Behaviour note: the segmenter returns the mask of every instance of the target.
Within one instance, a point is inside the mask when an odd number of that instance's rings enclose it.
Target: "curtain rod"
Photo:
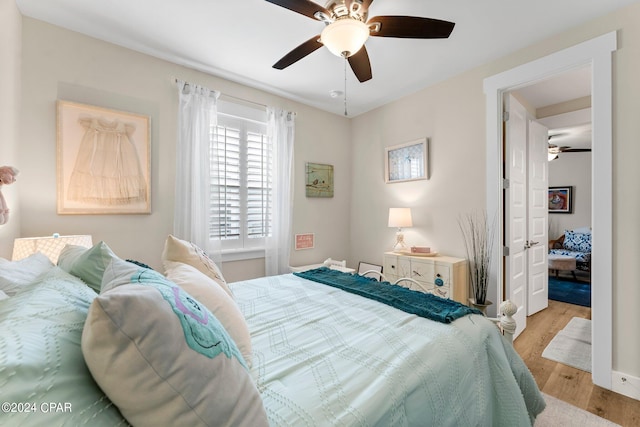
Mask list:
[[[231,95],[221,93],[220,97],[228,98],[243,102],[248,103],[262,107],[266,109],[267,105],[259,103]],[[178,78],[174,78],[174,82],[176,83],[180,80]],[[185,82],[186,85],[189,85],[193,83]]]

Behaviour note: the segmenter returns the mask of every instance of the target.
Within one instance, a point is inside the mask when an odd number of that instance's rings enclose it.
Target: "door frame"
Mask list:
[[[617,48],[617,32],[613,31],[490,77],[484,79],[484,90],[486,98],[486,204],[488,212],[493,212],[496,208],[497,224],[503,224],[502,178],[503,138],[502,121],[502,99],[505,92],[523,87],[571,69],[590,65],[592,73],[592,216],[592,260],[591,271],[592,283],[599,283],[592,291],[592,378],[594,384],[607,389],[612,389],[612,337],[613,333],[612,286],[613,275],[612,262],[612,111],[612,54]],[[495,302],[503,300],[503,267],[502,246],[497,244],[492,258],[491,281],[497,285],[489,292]],[[495,242],[503,242],[502,230],[499,225],[494,232]]]

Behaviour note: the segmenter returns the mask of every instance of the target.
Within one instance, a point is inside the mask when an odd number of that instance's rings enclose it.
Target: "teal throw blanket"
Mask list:
[[[408,313],[443,323],[449,323],[468,314],[483,314],[479,310],[471,308],[453,300],[444,299],[435,295],[412,290],[386,282],[380,282],[374,279],[354,274],[345,273],[325,267],[292,274],[303,278],[327,285],[383,303]]]

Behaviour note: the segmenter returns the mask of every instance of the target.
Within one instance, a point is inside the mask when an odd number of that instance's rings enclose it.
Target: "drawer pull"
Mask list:
[[[440,287],[444,285],[444,281],[440,276],[439,274],[438,274],[434,282],[436,286],[438,286]]]

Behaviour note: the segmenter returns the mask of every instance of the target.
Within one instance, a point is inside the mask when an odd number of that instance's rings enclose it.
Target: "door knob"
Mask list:
[[[540,243],[539,242],[531,241],[526,241],[526,243],[524,249],[526,249],[531,248],[531,247],[536,245]]]

